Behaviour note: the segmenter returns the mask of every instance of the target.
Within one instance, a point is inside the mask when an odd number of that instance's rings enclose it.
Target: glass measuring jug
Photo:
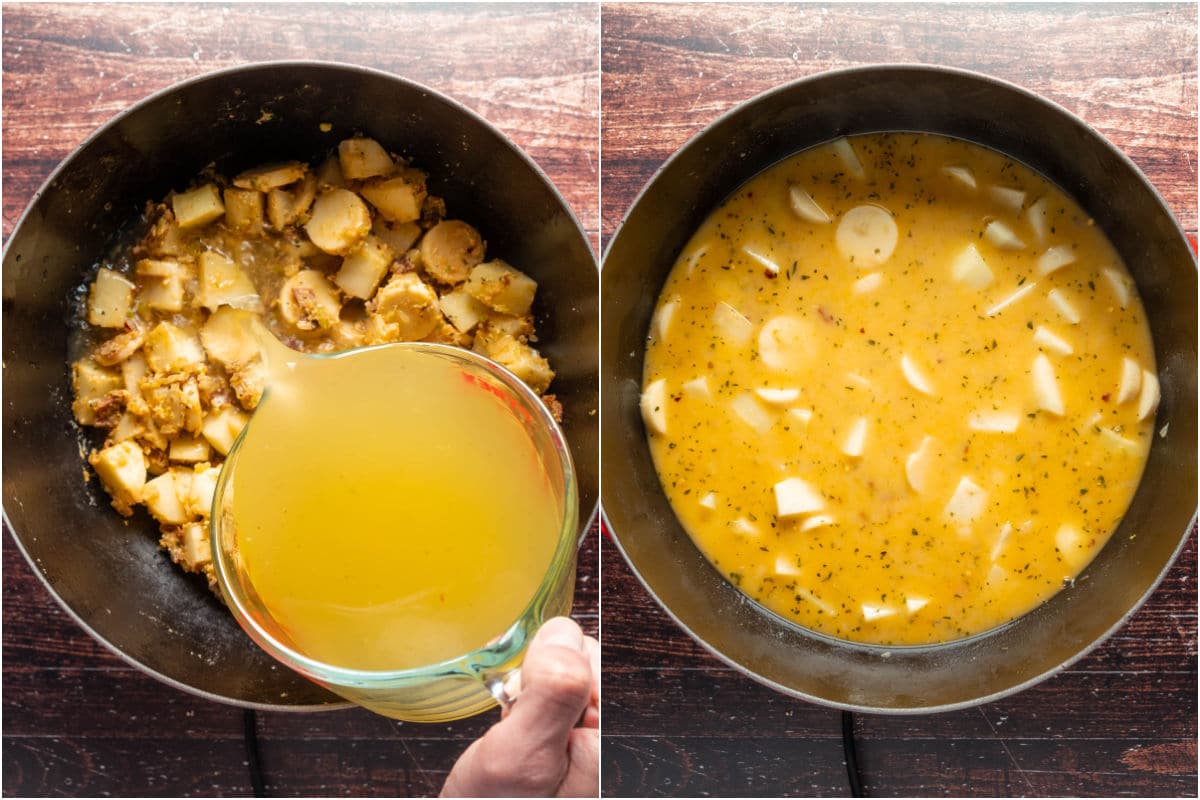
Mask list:
[[[222,591],[239,624],[273,657],[347,699],[384,715],[412,721],[444,721],[467,716],[507,700],[505,680],[519,664],[528,640],[546,618],[568,612],[573,594],[577,503],[574,473],[565,439],[539,399],[515,376],[474,353],[443,345],[411,343],[362,348],[324,357],[292,352],[259,330],[269,377],[260,406],[229,454],[218,483],[212,517],[215,568]]]

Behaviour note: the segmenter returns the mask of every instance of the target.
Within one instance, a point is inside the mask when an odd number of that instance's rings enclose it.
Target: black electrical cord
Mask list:
[[[852,797],[867,797],[863,788],[861,775],[859,769],[854,731],[854,718],[852,713],[848,711],[842,711],[842,739],[846,768]]]
[[[243,717],[245,747],[250,780],[254,797],[259,798],[266,797],[265,782],[261,762],[258,742],[256,712],[252,709],[245,709]]]

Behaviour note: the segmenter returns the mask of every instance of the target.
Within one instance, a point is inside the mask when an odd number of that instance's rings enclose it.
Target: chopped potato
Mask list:
[[[132,303],[134,284],[120,274],[111,269],[101,268],[92,286],[89,295],[87,320],[90,324],[102,327],[115,328],[123,327],[128,319]]]
[[[338,155],[342,175],[351,180],[357,180],[388,175],[394,170],[395,165],[390,155],[376,140],[360,137],[343,140],[338,146]]]
[[[204,185],[146,206],[146,234],[100,269],[88,288],[84,355],[71,364],[75,420],[102,431],[103,443],[88,458],[121,515],[143,505],[160,525],[160,544],[183,569],[203,574],[217,592],[207,523],[221,465],[265,393],[267,373],[253,325],[260,321],[292,346],[307,352],[336,352],[351,347],[400,341],[435,342],[483,351],[524,379],[537,393],[545,393],[555,373],[530,343],[537,340],[529,309],[537,284],[499,260],[480,273],[476,283],[487,304],[468,291],[465,282],[484,257],[484,242],[466,221],[446,221],[446,202],[427,193],[426,174],[390,154],[377,141],[361,138],[344,141],[335,154],[313,169],[299,161],[265,165],[241,172],[233,181],[206,173]],[[542,400],[557,420],[563,408],[552,394]]]
[[[537,284],[528,276],[499,259],[479,264],[472,270],[466,284],[467,292],[488,307],[500,312],[517,316],[522,316],[529,313],[535,295]]]
[[[371,218],[367,206],[357,194],[345,189],[329,189],[315,199],[305,230],[311,241],[318,247],[328,253],[341,255],[352,250],[360,244],[371,229]]]
[[[427,195],[424,179],[419,173],[411,173],[385,179],[373,179],[366,182],[360,189],[361,194],[386,220],[396,223],[404,223],[421,219],[423,203]]]
[[[172,206],[175,218],[179,227],[184,229],[204,226],[220,217],[226,212],[218,186],[210,183],[181,194],[173,195]]]
[[[465,281],[473,268],[483,260],[485,245],[479,233],[471,226],[459,220],[444,220],[430,229],[421,240],[420,251],[424,266],[429,275],[442,283],[454,285]]]

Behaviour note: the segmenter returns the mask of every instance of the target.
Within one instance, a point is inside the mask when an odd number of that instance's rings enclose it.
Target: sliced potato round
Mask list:
[[[328,281],[322,273],[316,270],[302,270],[285,282],[280,292],[278,305],[281,317],[291,326],[302,331],[322,330],[330,328],[340,320],[341,303],[336,287]]]
[[[359,245],[371,229],[371,217],[366,203],[354,192],[344,189],[334,188],[323,193],[313,203],[310,218],[305,227],[310,240],[319,248],[328,253],[339,255],[347,253]]]
[[[800,368],[809,358],[809,343],[812,338],[811,326],[807,321],[799,317],[787,315],[780,315],[765,322],[758,336],[758,346],[759,354],[765,364],[770,368],[781,371],[790,371]]]
[[[459,220],[444,220],[429,230],[420,241],[419,250],[426,270],[435,280],[452,285],[465,281],[473,268],[484,260],[485,245],[478,231],[468,224]]]
[[[873,205],[860,205],[849,210],[843,215],[836,232],[836,243],[839,251],[843,257],[858,267],[873,267],[883,264],[893,255],[898,239],[898,229],[890,213],[884,208]]]

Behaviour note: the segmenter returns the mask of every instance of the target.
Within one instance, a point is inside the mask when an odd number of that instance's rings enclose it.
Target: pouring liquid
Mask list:
[[[238,567],[256,597],[260,624],[301,654],[337,667],[362,670],[400,670],[430,665],[477,650],[507,630],[530,602],[549,569],[562,525],[563,503],[525,426],[501,392],[448,359],[394,345],[367,349],[327,358],[296,354],[273,340],[264,343],[269,374],[267,391],[242,439],[230,485]]]

